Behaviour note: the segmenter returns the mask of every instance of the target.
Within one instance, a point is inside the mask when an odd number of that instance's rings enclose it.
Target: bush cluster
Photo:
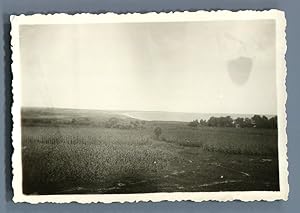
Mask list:
[[[212,116],[207,120],[201,119],[200,121],[197,119],[192,121],[188,123],[188,126],[195,127],[201,126],[216,127],[226,127],[247,128],[259,128],[272,129],[276,129],[277,127],[277,116],[274,116],[270,118],[265,117],[267,116],[254,115],[253,117],[249,118],[247,118],[239,117],[235,119],[231,118],[231,116],[221,117],[216,117]]]

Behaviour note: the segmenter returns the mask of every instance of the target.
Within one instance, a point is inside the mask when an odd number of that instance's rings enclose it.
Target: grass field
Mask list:
[[[211,128],[207,127],[197,128],[188,127],[185,122],[169,122],[141,121],[120,115],[102,112],[38,109],[27,109],[22,111],[22,151],[23,173],[23,190],[25,194],[50,194],[111,193],[179,192],[216,191],[238,191],[250,190],[279,191],[277,145],[277,130],[226,128]],[[104,124],[112,117],[117,118],[119,124],[109,128]],[[156,126],[161,127],[162,133],[159,139],[155,139],[153,131]]]

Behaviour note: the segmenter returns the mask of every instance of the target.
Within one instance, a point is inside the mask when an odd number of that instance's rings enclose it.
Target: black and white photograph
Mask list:
[[[13,108],[14,127],[13,134],[14,147],[13,164],[15,200],[39,202],[45,201],[60,202],[66,198],[68,202],[79,201],[87,196],[93,201],[106,202],[156,200],[167,200],[174,195],[174,200],[264,200],[287,199],[286,119],[285,106],[286,97],[285,80],[286,71],[284,58],[285,46],[284,30],[285,24],[284,13],[274,10],[261,12],[206,12],[162,14],[92,15],[52,15],[12,16],[13,86],[14,101]]]

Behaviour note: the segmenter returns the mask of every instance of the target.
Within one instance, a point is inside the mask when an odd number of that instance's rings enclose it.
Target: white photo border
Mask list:
[[[85,203],[95,203],[99,202],[106,203],[118,202],[122,203],[126,202],[153,201],[151,202],[170,201],[193,201],[197,202],[206,201],[231,201],[235,200],[248,201],[258,201],[262,200],[266,201],[287,200],[289,191],[288,178],[287,143],[287,136],[286,129],[287,125],[286,102],[287,98],[286,85],[286,79],[287,71],[285,58],[286,48],[286,21],[284,12],[279,10],[255,11],[250,10],[233,12],[222,10],[217,11],[178,12],[162,13],[158,13],[152,12],[144,14],[135,13],[121,14],[108,13],[104,14],[77,14],[73,15],[63,14],[48,14],[50,15],[36,14],[27,16],[23,15],[16,16],[12,15],[10,18],[12,27],[11,31],[12,59],[12,69],[13,79],[12,83],[13,103],[12,107],[13,123],[12,140],[14,151],[12,157],[13,177],[12,184],[14,192],[13,202],[43,203],[47,202],[60,203],[68,203],[72,202]],[[246,191],[224,192],[185,192],[163,193],[125,194],[88,194],[56,195],[25,195],[22,191],[22,169],[21,146],[21,114],[20,57],[19,34],[19,26],[24,25],[51,24],[81,24],[104,23],[134,23],[157,22],[217,21],[231,20],[275,20],[276,26],[276,62],[277,96],[278,122],[278,147],[279,173],[280,191]]]

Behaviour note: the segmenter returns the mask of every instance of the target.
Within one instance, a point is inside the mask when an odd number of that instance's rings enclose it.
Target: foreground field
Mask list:
[[[129,129],[107,128],[101,126],[85,125],[42,125],[37,122],[33,125],[23,125],[22,130],[23,189],[25,194],[111,193],[134,193],[157,192],[235,191],[254,190],[274,191],[279,190],[277,152],[277,132],[273,130],[243,129],[229,128],[201,128],[193,129],[180,122],[146,122],[142,128]],[[159,125],[162,129],[162,134],[159,139],[154,139],[153,128]]]

